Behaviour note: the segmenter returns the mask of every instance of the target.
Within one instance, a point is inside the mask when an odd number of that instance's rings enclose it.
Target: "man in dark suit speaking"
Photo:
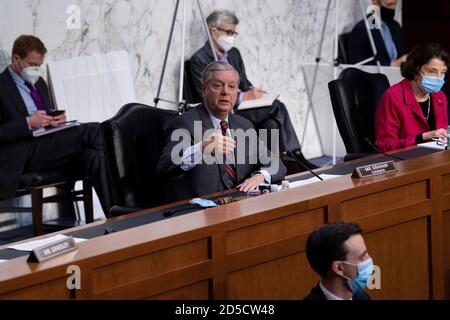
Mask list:
[[[85,124],[65,130],[35,138],[31,135],[33,130],[49,126],[56,126],[66,121],[66,115],[49,116],[49,112],[55,109],[51,104],[47,85],[41,76],[40,67],[43,63],[47,50],[41,40],[33,36],[23,35],[16,39],[13,46],[11,64],[0,75],[0,199],[6,199],[14,197],[20,181],[20,176],[27,171],[45,170],[55,168],[74,168],[90,176],[93,184],[105,213],[109,210],[110,202],[102,141],[99,126],[93,123]]]
[[[219,61],[229,62],[236,70],[240,76],[238,96],[236,107],[244,100],[252,100],[260,98],[265,91],[261,88],[254,87],[247,77],[244,63],[239,50],[234,47],[234,40],[237,35],[236,28],[239,21],[233,12],[217,10],[210,14],[207,19],[208,26],[213,42],[215,52]],[[273,104],[264,107],[245,110],[240,111],[236,109],[236,113],[248,119],[254,124],[257,129],[279,130],[279,140],[278,140],[280,152],[290,151],[298,160],[311,169],[317,168],[313,164],[306,160],[302,154],[300,144],[290,118],[288,111],[283,103],[276,99]],[[214,55],[210,46],[207,42],[204,47],[197,51],[190,59],[190,71],[192,75],[193,86],[197,96],[201,96],[201,76],[204,69],[208,64],[214,61]],[[271,148],[271,140],[267,141],[269,149]]]
[[[168,142],[163,151],[158,166],[158,172],[167,178],[167,200],[172,201],[191,198],[203,195],[236,188],[244,192],[255,189],[262,183],[275,183],[281,181],[286,173],[286,169],[277,155],[268,151],[263,142],[259,139],[252,123],[243,117],[231,113],[237,99],[239,79],[239,74],[229,63],[220,61],[212,63],[204,70],[202,78],[202,89],[203,103],[196,108],[172,120],[168,127]]]

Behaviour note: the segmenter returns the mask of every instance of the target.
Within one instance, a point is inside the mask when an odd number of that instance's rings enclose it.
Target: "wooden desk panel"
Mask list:
[[[373,299],[429,299],[430,295],[429,278],[430,271],[429,266],[430,261],[428,255],[428,238],[429,218],[420,218],[420,219],[401,224],[365,234],[364,238],[370,254],[374,260],[375,264],[380,267],[381,275],[381,290],[373,290],[367,291]]]
[[[356,221],[362,225],[369,252],[381,269],[381,290],[369,292],[376,299],[438,299],[449,298],[450,276],[450,153],[439,153],[398,163],[399,173],[362,180],[351,179],[349,175],[299,188],[249,199],[219,207],[149,224],[96,238],[80,244],[77,251],[40,264],[28,264],[23,257],[0,264],[0,294],[1,298],[122,299],[301,299],[316,283],[318,278],[310,268],[306,258],[305,245],[308,234],[323,223],[330,221]],[[66,271],[68,265],[78,265],[82,271],[82,288],[73,294],[65,287]],[[141,214],[151,214],[151,209]]]

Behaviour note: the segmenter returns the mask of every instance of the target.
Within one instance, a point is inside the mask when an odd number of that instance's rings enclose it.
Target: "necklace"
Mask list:
[[[431,103],[431,99],[429,96],[428,101],[428,109],[427,114],[425,118],[426,121],[428,122],[430,114]]]

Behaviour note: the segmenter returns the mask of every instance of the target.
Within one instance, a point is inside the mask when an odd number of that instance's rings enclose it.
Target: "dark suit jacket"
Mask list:
[[[347,45],[349,62],[352,64],[357,63],[373,56],[373,54],[363,19],[361,21],[356,24],[349,37]],[[391,32],[393,40],[396,46],[398,53],[397,59],[408,52],[408,51],[404,42],[401,27],[398,22],[393,20],[394,21],[385,21],[386,24]],[[381,65],[386,66],[390,66],[391,60],[388,53],[380,30],[378,29],[372,29],[371,32],[372,33],[377,51],[377,57]],[[370,61],[369,65],[375,65],[376,61]]]
[[[305,300],[317,300],[315,301],[327,300],[325,295],[318,284],[317,286],[313,288],[310,292],[304,299]],[[370,296],[364,292],[358,292],[353,295],[352,299],[356,301],[367,300],[371,300]]]
[[[202,137],[194,137],[194,121],[202,121],[202,134],[209,129],[213,129],[213,125],[205,105],[203,104],[196,108],[174,119],[169,123],[167,131],[168,141],[162,153],[158,166],[158,172],[167,183],[166,190],[167,201],[174,201],[193,198],[204,195],[223,191],[228,189],[227,182],[222,178],[226,176],[225,164],[210,164],[202,163],[197,165],[192,169],[188,171],[183,171],[179,165],[175,165],[171,159],[171,154],[174,147],[182,140],[171,141],[172,132],[177,129],[186,129],[190,136],[191,142],[197,143],[201,141]],[[263,159],[259,157],[256,148],[249,149],[249,143],[246,143],[245,154],[245,164],[236,164],[236,171],[238,183],[242,183],[245,179],[249,178],[251,174],[261,169],[268,170],[272,177],[272,183],[280,182],[284,177],[286,173],[286,168],[282,162],[278,158],[278,167],[276,171],[270,170],[267,166],[263,167],[261,163],[266,163],[267,159]],[[249,129],[254,129],[253,123],[242,117],[234,114],[229,114],[229,129],[242,129],[245,131]],[[253,156],[260,160],[255,164],[250,164],[249,160]],[[261,142],[258,147],[266,150]]]
[[[17,189],[19,183],[19,179],[25,166],[31,139],[31,134],[26,119],[29,115],[27,109],[18,89],[7,67],[0,75],[0,199],[4,199],[13,197]],[[47,106],[52,109],[50,102],[48,90],[44,80],[42,78],[35,84]]]
[[[190,62],[190,69],[195,90],[198,98],[202,96],[202,90],[201,79],[203,71],[206,67],[206,66],[214,61],[214,56],[208,41],[203,48],[200,49],[191,57]],[[232,48],[228,53],[228,60],[231,65],[236,69],[240,76],[240,80],[239,89],[244,92],[248,91],[253,87],[251,83],[247,78],[244,63],[241,56],[240,51],[236,48]]]

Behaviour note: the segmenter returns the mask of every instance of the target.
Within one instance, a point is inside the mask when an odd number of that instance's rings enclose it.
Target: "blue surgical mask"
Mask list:
[[[350,265],[357,267],[357,275],[356,277],[352,279],[345,277],[347,279],[349,287],[350,287],[353,293],[361,292],[361,291],[367,287],[367,283],[368,281],[371,277],[374,271],[374,266],[373,261],[370,257],[369,259],[359,264],[354,264],[344,261],[343,262]]]
[[[418,84],[421,89],[427,93],[433,94],[439,92],[442,88],[445,82],[444,78],[435,77],[429,76],[425,76],[420,73],[422,77],[422,79]]]
[[[191,203],[196,204],[204,208],[209,208],[218,206],[217,203],[214,202],[210,200],[206,199],[199,198],[195,198],[191,200]]]

